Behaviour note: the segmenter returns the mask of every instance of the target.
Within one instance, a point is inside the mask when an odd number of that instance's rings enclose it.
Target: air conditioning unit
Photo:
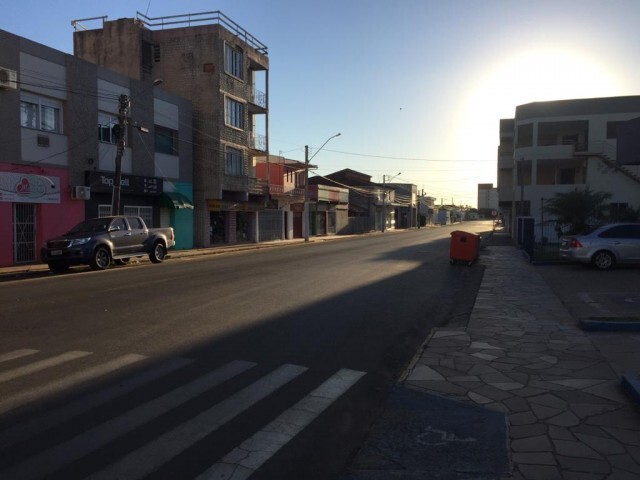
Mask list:
[[[88,186],[72,186],[71,189],[71,197],[72,199],[83,200],[89,200],[90,198],[90,187]]]
[[[6,68],[0,67],[0,89],[10,89],[17,90],[17,72]]]

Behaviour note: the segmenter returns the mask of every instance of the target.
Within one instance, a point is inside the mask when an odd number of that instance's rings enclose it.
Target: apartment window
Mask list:
[[[53,133],[62,133],[62,102],[47,98],[29,95],[23,95],[21,98],[20,108],[21,120],[21,126]]]
[[[576,171],[574,168],[567,168],[565,169],[561,169],[560,172],[560,184],[565,185],[571,185],[575,183]]]
[[[533,144],[533,123],[521,125],[517,126],[517,139],[516,148],[531,147]]]
[[[229,74],[240,79],[244,79],[243,70],[243,51],[230,45],[225,43],[225,57],[224,61],[225,69],[225,73]]]
[[[226,97],[225,102],[225,123],[230,126],[241,129],[244,129],[244,104],[231,98]]]
[[[227,147],[225,151],[225,174],[239,176],[243,175],[243,154],[241,150],[230,147]]]
[[[155,137],[155,152],[160,153],[177,156],[178,154],[178,131],[157,125],[154,127]]]
[[[118,118],[114,115],[100,112],[98,116],[98,135],[99,141],[114,144],[118,143],[120,128]],[[125,131],[125,133],[125,143],[127,140]]]
[[[106,217],[111,216],[111,212],[112,206],[110,205],[104,204],[100,204],[98,207],[98,217]]]

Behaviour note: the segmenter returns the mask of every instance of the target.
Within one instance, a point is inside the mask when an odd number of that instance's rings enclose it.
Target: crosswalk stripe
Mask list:
[[[0,356],[0,363],[20,358],[37,353],[38,353],[38,350],[28,349],[22,349],[7,353]]]
[[[337,373],[300,401],[228,454],[195,480],[244,480],[251,475],[280,449],[315,419],[332,403],[356,383],[366,373],[347,369],[342,369]]]
[[[111,361],[76,373],[68,376],[61,380],[56,381],[28,390],[23,391],[16,395],[0,400],[0,414],[4,413],[36,399],[51,395],[73,386],[101,376],[123,367],[145,359],[145,356],[134,354],[127,354]]]
[[[72,351],[61,354],[60,355],[36,362],[17,368],[0,373],[0,382],[4,382],[49,368],[80,358],[91,355],[91,352],[76,351]]]
[[[61,424],[92,409],[105,404],[136,389],[141,387],[161,377],[177,370],[193,362],[193,359],[180,358],[172,358],[133,377],[126,379],[118,384],[84,396],[70,403],[39,416],[31,418],[25,422],[0,432],[0,449],[8,447],[30,438],[41,432]]]
[[[209,409],[171,431],[162,435],[146,445],[122,458],[105,469],[90,476],[87,480],[111,480],[116,478],[120,480],[130,480],[142,478],[154,471],[166,462],[231,420],[244,411],[272,393],[307,370],[306,367],[286,364]]]
[[[4,480],[26,480],[39,478],[60,468],[103,446],[125,434],[181,405],[212,388],[255,366],[255,362],[233,361],[226,365],[173,390],[157,398],[89,430],[77,436],[70,440],[32,457],[0,473],[0,477]]]

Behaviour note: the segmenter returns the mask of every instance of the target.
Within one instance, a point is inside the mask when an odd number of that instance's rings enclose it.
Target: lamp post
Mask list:
[[[383,211],[382,232],[384,233],[386,229],[386,221],[387,217],[386,206],[386,181],[387,175],[383,175]],[[401,175],[401,171],[399,173],[389,179],[389,181],[391,181],[400,175]]]
[[[305,167],[304,204],[304,241],[309,243],[309,194],[308,190],[309,170],[309,163],[322,149],[330,140],[341,135],[341,133],[337,133],[326,140],[318,150],[309,158],[309,149],[308,145],[305,145]]]
[[[120,215],[121,180],[122,182],[122,159],[126,144],[126,134],[128,122],[128,116],[131,102],[129,95],[123,94],[119,96],[118,132],[119,136],[117,144],[117,148],[115,162],[115,172],[113,185],[111,215]],[[155,79],[152,83],[153,86],[157,86],[163,83],[163,79]],[[144,131],[141,127],[137,127]]]

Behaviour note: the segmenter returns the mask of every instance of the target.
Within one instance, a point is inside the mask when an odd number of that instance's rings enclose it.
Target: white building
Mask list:
[[[588,187],[593,191],[611,192],[610,204],[612,209],[640,208],[640,150],[633,139],[640,136],[640,123],[630,121],[640,117],[640,96],[616,97],[539,102],[517,106],[515,119],[504,119],[500,121],[500,145],[498,151],[498,185],[499,205],[512,232],[516,216],[533,216],[537,224],[543,220],[543,200],[553,198],[554,194]],[[621,142],[625,145],[624,156],[619,149]]]

